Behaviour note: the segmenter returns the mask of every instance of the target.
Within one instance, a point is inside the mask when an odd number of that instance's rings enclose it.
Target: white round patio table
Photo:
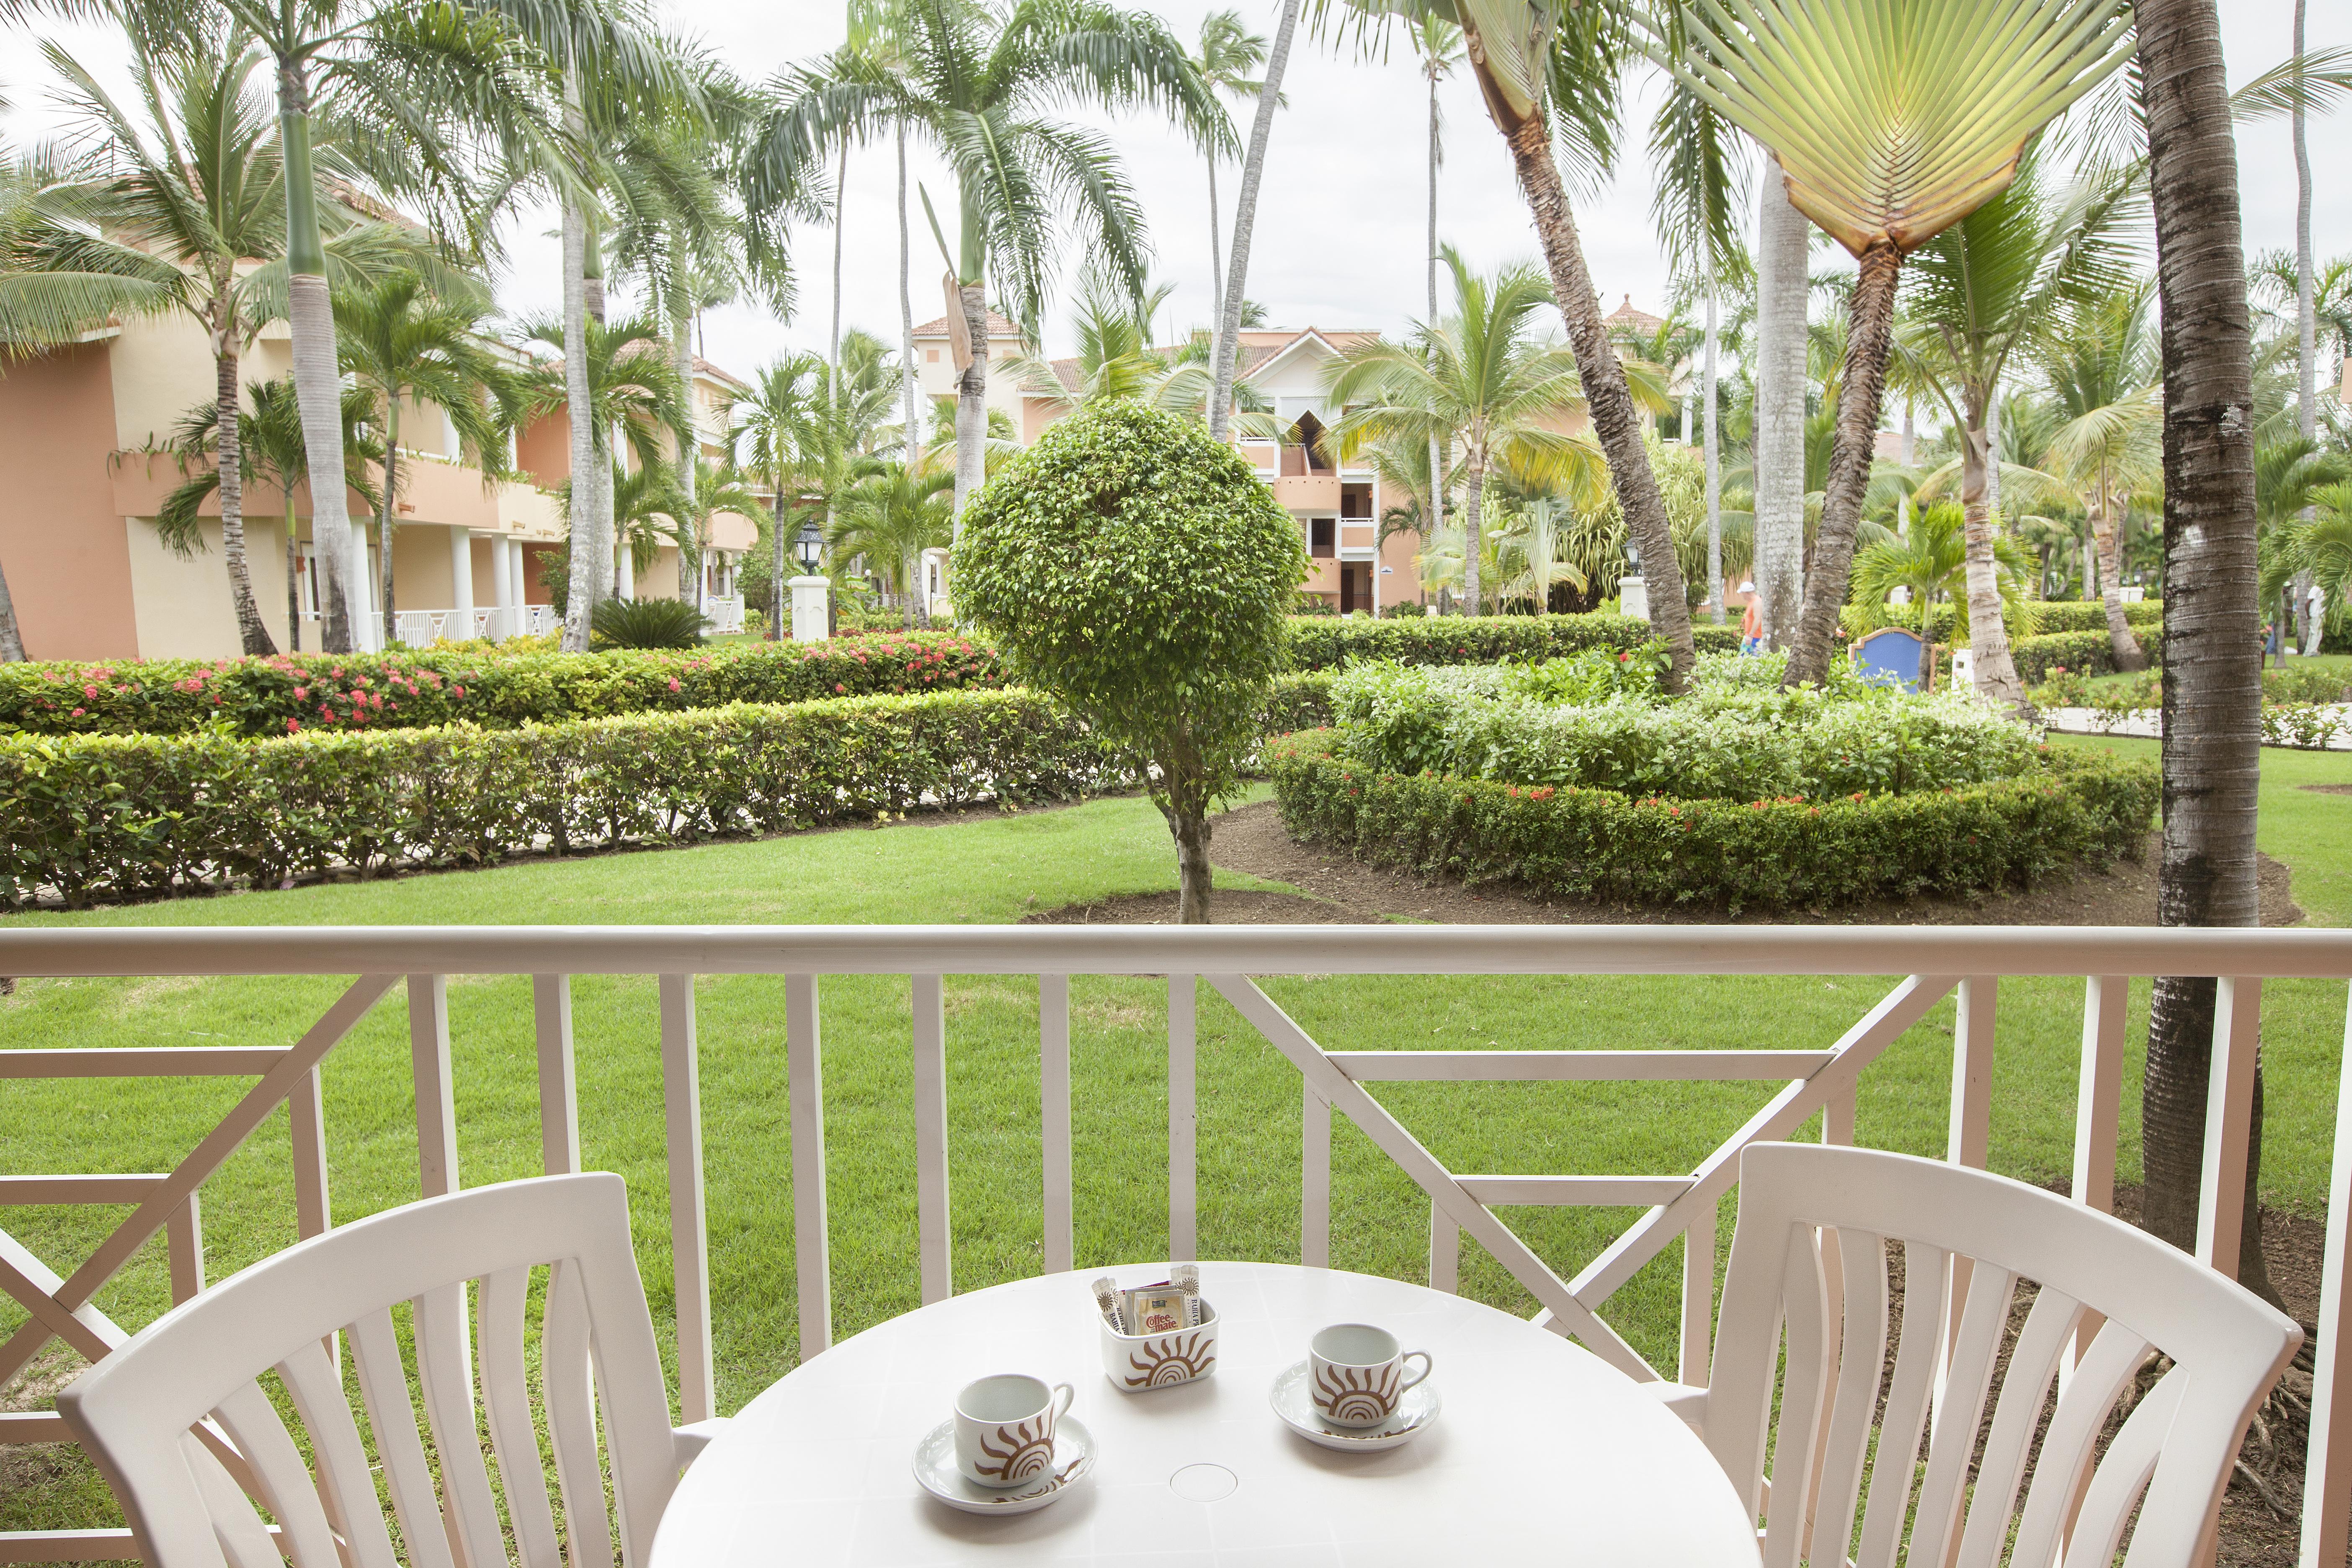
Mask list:
[[[1732,1486],[1692,1431],[1630,1379],[1582,1348],[1519,1319],[1475,1302],[1384,1278],[1279,1265],[1203,1262],[1201,1287],[1220,1316],[1220,1364],[1207,1380],[1133,1394],[1115,1391],[1102,1373],[1088,1272],[1028,1279],[953,1298],[880,1323],[811,1360],[749,1403],[687,1471],[657,1531],[650,1568],[908,1568],[987,1563],[1315,1568],[1564,1565],[1595,1568],[1754,1568],[1757,1540]],[[917,1441],[950,1415],[954,1394],[975,1376],[1015,1370],[1076,1385],[1074,1410],[1099,1444],[1095,1470],[1066,1497],[1030,1515],[992,1520],[957,1512],[921,1492],[910,1470]],[[1324,1324],[1351,1321],[1375,1321],[1431,1355],[1443,1413],[1424,1435],[1400,1448],[1367,1455],[1331,1453],[1292,1433],[1268,1405],[1268,1387]],[[1123,1284],[1166,1278],[1158,1265],[1113,1269]]]

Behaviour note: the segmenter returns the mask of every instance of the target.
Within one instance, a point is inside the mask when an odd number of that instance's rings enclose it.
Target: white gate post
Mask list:
[[[793,641],[803,642],[824,640],[828,635],[828,606],[830,580],[826,577],[803,575],[790,579]]]

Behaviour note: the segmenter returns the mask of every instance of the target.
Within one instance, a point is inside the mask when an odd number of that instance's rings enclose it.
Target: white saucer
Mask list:
[[[1303,1360],[1276,1375],[1268,1396],[1274,1411],[1294,1430],[1312,1443],[1340,1452],[1376,1452],[1404,1445],[1433,1424],[1442,1407],[1442,1399],[1433,1381],[1426,1378],[1402,1394],[1397,1409],[1385,1422],[1370,1427],[1344,1427],[1328,1424],[1312,1405],[1309,1363]]]
[[[1016,1488],[1001,1489],[982,1487],[963,1475],[957,1467],[952,1418],[929,1431],[917,1447],[913,1462],[914,1476],[925,1489],[948,1506],[971,1513],[988,1516],[1013,1516],[1044,1508],[1071,1489],[1092,1470],[1098,1450],[1094,1437],[1080,1421],[1066,1414],[1056,1422],[1053,1462],[1045,1472]]]

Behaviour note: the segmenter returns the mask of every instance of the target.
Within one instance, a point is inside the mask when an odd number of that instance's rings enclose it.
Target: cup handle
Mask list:
[[[1056,1421],[1066,1413],[1074,1401],[1075,1394],[1074,1385],[1068,1383],[1054,1384],[1049,1407],[1053,1419]]]
[[[1402,1383],[1397,1391],[1401,1394],[1415,1386],[1426,1379],[1433,1369],[1433,1361],[1428,1352],[1418,1351],[1402,1352],[1400,1358],[1400,1364],[1418,1357],[1423,1363],[1420,1373]]]

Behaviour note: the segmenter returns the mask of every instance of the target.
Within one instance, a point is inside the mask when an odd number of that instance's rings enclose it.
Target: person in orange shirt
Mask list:
[[[1760,605],[1760,597],[1755,594],[1753,583],[1744,583],[1739,591],[1748,595],[1741,626],[1742,640],[1741,648],[1743,655],[1756,655],[1765,651],[1766,635]]]

